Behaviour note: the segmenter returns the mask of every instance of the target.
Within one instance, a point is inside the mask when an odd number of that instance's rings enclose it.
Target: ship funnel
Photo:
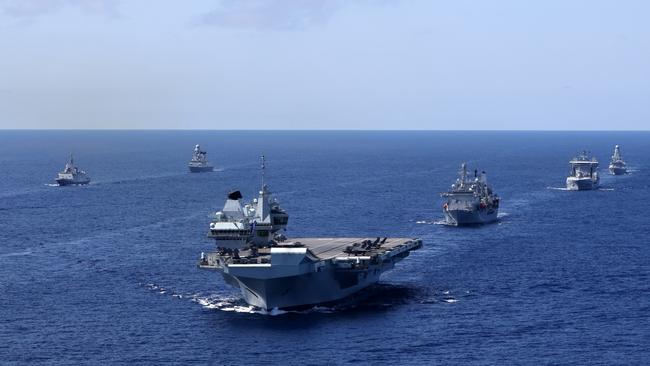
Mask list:
[[[228,195],[228,199],[231,200],[238,200],[244,197],[242,196],[241,192],[238,190],[235,191],[231,192]]]
[[[244,213],[242,209],[241,205],[239,201],[243,196],[241,194],[239,190],[232,192],[228,194],[228,199],[225,204],[223,208],[222,212],[229,217],[236,219],[241,219],[244,217]]]

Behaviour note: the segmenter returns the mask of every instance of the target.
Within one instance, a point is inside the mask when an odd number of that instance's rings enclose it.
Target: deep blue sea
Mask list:
[[[393,365],[416,364],[650,364],[650,132],[266,132],[180,131],[0,131],[0,364],[111,364],[318,365],[351,364]],[[206,236],[210,213],[221,209],[228,191],[240,188],[246,200],[253,198],[260,185],[259,155],[267,156],[267,184],[291,215],[287,236],[409,236],[422,238],[425,246],[401,262],[357,300],[343,306],[267,315],[247,306],[218,274],[196,268],[200,253],[214,248]],[[453,184],[461,161],[488,173],[488,179],[502,199],[500,222],[482,227],[454,228],[436,224],[442,217],[440,193]],[[574,193],[562,190],[570,158],[581,149],[591,150],[601,163],[601,190]],[[87,187],[56,187],[51,184],[71,151],[94,180]],[[190,175],[186,167],[194,145],[200,143],[219,172]],[[605,173],[614,145],[619,144],[632,174],[615,178]]]

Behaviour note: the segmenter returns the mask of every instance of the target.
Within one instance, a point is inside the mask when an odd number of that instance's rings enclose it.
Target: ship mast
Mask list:
[[[262,188],[264,191],[265,183],[265,157],[263,154],[261,157],[261,172],[262,184]]]
[[[255,210],[255,219],[258,223],[265,222],[271,222],[266,219],[270,216],[270,212],[269,193],[266,186],[265,181],[265,157],[263,154],[261,157],[262,186],[259,194],[258,201]]]
[[[464,186],[466,182],[467,176],[467,169],[466,164],[464,161],[461,166],[461,173],[460,171],[461,179],[461,186]]]
[[[619,145],[616,145],[615,148],[614,155],[612,156],[612,160],[615,161],[617,161],[622,160],[620,154],[620,150]]]

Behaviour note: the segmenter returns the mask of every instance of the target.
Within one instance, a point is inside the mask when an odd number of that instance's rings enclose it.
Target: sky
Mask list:
[[[150,0],[0,0],[0,128],[230,129],[517,130],[650,130],[650,2],[645,0],[555,0],[533,1],[509,0],[205,0],[188,1]]]

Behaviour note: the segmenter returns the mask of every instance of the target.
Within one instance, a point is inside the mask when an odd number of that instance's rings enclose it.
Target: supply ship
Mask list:
[[[487,183],[487,175],[483,171],[479,177],[477,169],[474,172],[474,179],[468,178],[467,166],[464,162],[459,173],[459,177],[448,192],[441,193],[441,196],[446,198],[443,208],[446,224],[456,226],[483,224],[493,222],[497,220],[500,198],[494,193],[492,189]]]
[[[593,157],[589,156],[588,152],[584,151],[569,162],[571,169],[570,175],[566,178],[566,188],[569,190],[588,190],[597,189],[599,186],[600,178],[597,170],[599,165],[598,161]]]

